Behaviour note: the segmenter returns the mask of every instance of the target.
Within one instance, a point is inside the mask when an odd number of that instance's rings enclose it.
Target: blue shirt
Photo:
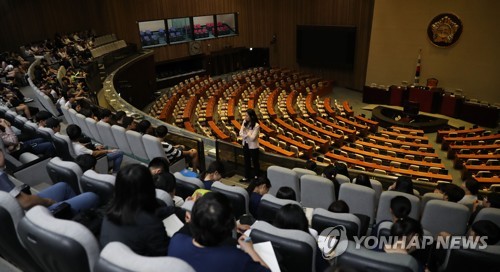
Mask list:
[[[16,188],[15,187],[14,183],[10,180],[7,174],[2,171],[0,171],[0,191],[3,191],[9,193],[12,189]]]
[[[254,262],[248,254],[234,246],[198,247],[193,244],[193,237],[180,233],[176,233],[171,240],[168,251],[170,256],[182,259],[190,265],[198,272],[232,272],[255,271],[270,271],[267,269],[259,264],[261,263]]]
[[[259,216],[258,215],[257,213],[258,211],[258,207],[260,203],[262,196],[261,194],[254,192],[252,192],[251,196],[250,194],[249,210],[251,214],[255,217]]]

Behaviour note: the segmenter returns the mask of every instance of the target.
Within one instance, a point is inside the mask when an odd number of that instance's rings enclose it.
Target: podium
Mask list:
[[[402,106],[405,96],[406,87],[404,87],[392,85],[389,90],[390,90],[391,94],[390,95],[390,105],[397,106]]]
[[[437,113],[440,105],[440,100],[443,90],[439,88],[428,89],[424,87],[416,86],[418,87],[409,87],[409,100],[411,101],[420,102],[420,111],[431,113]]]

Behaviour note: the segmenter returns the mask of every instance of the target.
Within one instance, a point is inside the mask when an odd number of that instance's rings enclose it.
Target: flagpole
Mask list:
[[[414,85],[419,85],[420,76],[421,64],[421,55],[422,49],[419,49],[419,52],[417,61],[415,74],[414,81]]]

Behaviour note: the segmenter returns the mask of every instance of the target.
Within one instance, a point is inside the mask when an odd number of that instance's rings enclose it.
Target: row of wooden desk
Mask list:
[[[342,146],[341,149],[347,152],[351,152],[351,153],[363,155],[365,157],[377,158],[389,162],[393,161],[407,164],[412,165],[422,166],[429,167],[435,167],[443,169],[445,168],[444,164],[440,163],[434,163],[418,160],[411,160],[402,158],[394,157],[386,155],[378,154],[362,150],[346,146]]]
[[[451,133],[456,135],[459,136],[464,136],[470,133],[478,135],[483,133],[485,130],[485,129],[480,127],[476,127],[476,128],[467,129],[455,130],[438,130],[437,135],[437,142],[440,143],[443,139],[443,137],[447,136]]]
[[[448,174],[447,175],[424,172],[415,171],[407,169],[396,168],[394,167],[381,165],[369,162],[362,161],[355,159],[350,158],[329,152],[325,154],[325,156],[334,160],[342,161],[351,165],[355,165],[363,167],[369,171],[373,169],[378,169],[386,171],[388,174],[392,173],[397,174],[404,175],[415,178],[425,178],[435,182],[441,180],[451,182],[452,180],[452,176]]]

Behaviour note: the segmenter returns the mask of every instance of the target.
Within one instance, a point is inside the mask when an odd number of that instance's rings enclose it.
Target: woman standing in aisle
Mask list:
[[[248,109],[244,118],[244,120],[239,133],[240,137],[242,137],[242,141],[245,164],[245,178],[241,181],[248,181],[259,176],[259,171],[260,167],[259,160],[259,134],[260,128],[257,115],[253,109]]]

